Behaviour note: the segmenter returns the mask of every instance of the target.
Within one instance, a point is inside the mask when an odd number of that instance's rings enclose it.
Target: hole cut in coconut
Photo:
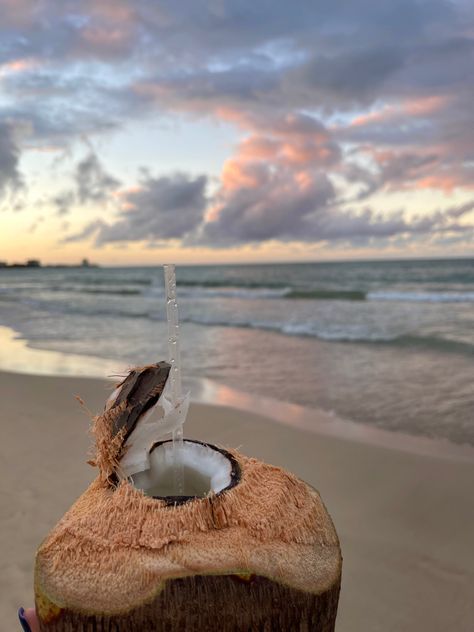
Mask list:
[[[150,468],[131,477],[132,483],[136,488],[141,490],[148,496],[160,499],[168,499],[175,503],[183,502],[195,498],[202,498],[212,494],[218,494],[236,485],[240,479],[240,468],[236,460],[231,454],[212,445],[192,440],[184,440],[182,449],[174,451],[172,441],[157,442],[150,450]],[[176,488],[175,463],[175,455],[182,466],[184,476],[183,485],[179,494]]]

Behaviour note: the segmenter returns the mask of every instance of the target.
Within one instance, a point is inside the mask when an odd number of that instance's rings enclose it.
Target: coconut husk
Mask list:
[[[123,454],[125,444],[135,428],[141,416],[155,406],[163,392],[171,367],[168,362],[161,362],[154,364],[135,368],[116,386],[115,395],[106,405],[105,412],[93,418],[92,433],[95,439],[96,451],[95,459],[88,462],[99,467],[99,477],[104,481],[115,481],[120,471],[120,459]]]
[[[139,632],[150,630],[319,630],[323,632],[334,630],[340,584],[342,559],[335,529],[317,491],[285,470],[229,450],[238,467],[239,479],[223,491],[203,498],[192,498],[181,504],[149,497],[126,480],[112,479],[120,453],[124,430],[114,425],[114,415],[121,415],[128,404],[126,398],[94,420],[100,475],[58,523],[37,551],[35,573],[36,606],[41,630]]]

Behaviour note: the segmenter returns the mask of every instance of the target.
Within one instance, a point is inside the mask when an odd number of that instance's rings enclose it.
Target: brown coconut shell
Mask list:
[[[110,481],[122,447],[116,436],[124,432],[113,423],[113,408],[95,419],[100,474],[50,533],[37,552],[35,572],[36,606],[41,630],[55,631],[140,632],[151,630],[220,630],[317,630],[325,632],[334,630],[341,576],[342,559],[338,539],[331,519],[316,491],[290,473],[233,451],[228,452],[238,466],[238,480],[221,492],[179,504],[146,496],[127,481]],[[126,398],[115,407],[115,415],[121,414],[128,403]],[[110,440],[107,451],[101,453],[106,435]]]

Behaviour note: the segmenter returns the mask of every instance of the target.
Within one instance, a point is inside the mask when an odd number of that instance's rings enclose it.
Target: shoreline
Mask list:
[[[191,390],[192,401],[204,404],[229,406],[243,412],[260,414],[276,423],[312,433],[420,455],[474,462],[474,446],[467,443],[460,444],[444,439],[393,431],[346,419],[322,408],[309,407],[264,396],[257,396],[205,378],[185,378],[184,383],[185,388]],[[94,379],[103,380],[116,380],[128,367],[115,360],[34,348],[29,346],[25,340],[18,337],[14,329],[1,325],[0,330],[0,373],[9,373],[21,375]]]
[[[238,410],[228,398],[227,405],[192,403],[185,427],[185,435],[227,447],[238,448],[245,454],[288,469],[318,489],[334,521],[341,543],[344,560],[342,589],[337,624],[337,632],[396,632],[400,631],[437,632],[448,630],[468,632],[474,619],[472,537],[474,506],[471,499],[474,482],[474,463],[428,455],[421,455],[309,431],[275,421],[260,413]],[[0,396],[3,402],[3,418],[7,431],[0,445],[0,459],[4,468],[0,484],[4,501],[0,509],[4,572],[0,578],[0,615],[7,622],[15,621],[17,607],[31,605],[34,553],[43,538],[95,476],[95,470],[86,464],[90,443],[88,434],[89,416],[101,410],[111,388],[110,382],[89,378],[53,377],[0,372]],[[315,425],[326,423],[313,411]],[[88,409],[81,407],[74,398],[80,395]]]

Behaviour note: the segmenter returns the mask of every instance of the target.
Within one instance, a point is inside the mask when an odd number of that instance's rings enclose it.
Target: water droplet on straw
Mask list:
[[[178,306],[176,300],[176,288],[175,265],[165,265],[164,269],[168,330],[168,338],[169,360],[171,366],[170,377],[172,405],[176,407],[181,397],[181,380],[180,363]],[[181,424],[173,433],[174,484],[176,491],[176,495],[182,495],[184,490],[184,468],[178,457],[179,452],[182,452],[183,446],[183,431]]]

